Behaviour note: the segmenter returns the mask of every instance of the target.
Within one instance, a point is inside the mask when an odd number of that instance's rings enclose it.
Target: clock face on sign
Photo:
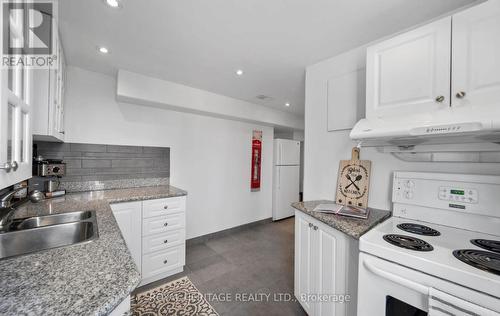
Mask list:
[[[339,181],[339,187],[341,195],[345,198],[353,199],[357,200],[363,198],[367,193],[368,188],[367,188],[369,172],[364,166],[360,165],[346,165],[341,171],[340,178],[341,176],[341,181]],[[340,196],[336,199],[338,203],[345,203]]]

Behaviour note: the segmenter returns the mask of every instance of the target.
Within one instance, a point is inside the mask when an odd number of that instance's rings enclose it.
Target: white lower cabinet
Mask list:
[[[143,201],[142,236],[142,280],[141,285],[146,284],[182,271],[185,264],[185,220],[186,196],[172,198]]]
[[[171,214],[149,218],[143,218],[142,224],[143,228],[143,236],[148,236],[148,235],[164,233],[170,231],[182,229],[185,227],[184,218],[184,213],[179,213],[177,214]]]
[[[167,249],[143,255],[143,272],[142,276],[144,280],[145,279],[161,274],[161,273],[176,269],[183,266],[185,261],[185,249],[184,245],[168,248]]]
[[[123,203],[110,205],[129,249],[141,273],[142,279],[140,286],[169,276],[182,271],[185,264],[185,218],[186,196],[151,200],[139,202]]]
[[[311,241],[313,232],[309,225],[310,223],[302,216],[295,211],[295,260],[294,283],[294,293],[296,297],[300,302],[306,312],[310,315],[312,314],[312,303],[306,296],[313,293],[312,282],[313,276],[312,278],[313,273],[311,261],[312,257],[312,241]]]
[[[141,226],[137,224],[140,223],[142,219],[141,210],[141,202],[131,202],[129,203],[123,203],[111,205],[112,210],[127,246],[128,247],[132,257],[140,271],[141,269],[142,256],[141,249]]]
[[[185,243],[185,232],[182,228],[181,230],[177,230],[169,232],[142,237],[142,250],[144,254],[163,250],[167,247],[177,246]]]
[[[356,315],[357,275],[358,241],[299,211],[295,211],[295,276],[294,293],[304,309],[310,315]]]

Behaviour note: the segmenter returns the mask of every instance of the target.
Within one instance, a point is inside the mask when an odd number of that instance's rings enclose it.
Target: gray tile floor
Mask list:
[[[186,267],[183,273],[153,283],[138,289],[138,292],[145,291],[182,276],[187,275],[198,289],[205,294],[220,315],[234,315],[238,316],[251,315],[307,315],[293,297],[294,219],[291,218],[277,222],[266,223],[223,235],[198,244],[188,246],[186,256]],[[244,295],[248,295],[246,300]]]

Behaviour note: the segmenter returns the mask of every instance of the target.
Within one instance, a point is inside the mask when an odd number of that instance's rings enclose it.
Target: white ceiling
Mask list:
[[[306,66],[403,29],[430,19],[469,3],[474,0],[248,0],[123,0],[123,8],[117,10],[107,7],[102,0],[61,0],[59,13],[62,38],[68,64],[113,75],[120,68],[153,76],[287,111],[302,114],[304,110],[304,70]],[[109,47],[110,55],[100,55],[96,49],[97,44]],[[272,101],[259,101],[256,95],[266,95],[272,97]],[[241,68],[246,73],[241,77],[236,77],[235,71]],[[289,109],[284,106],[285,102],[291,102]]]

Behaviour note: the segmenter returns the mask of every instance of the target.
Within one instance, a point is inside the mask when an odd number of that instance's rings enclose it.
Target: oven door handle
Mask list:
[[[438,311],[443,310],[453,315],[457,314],[476,315],[500,315],[500,314],[481,306],[477,305],[473,303],[454,296],[434,288],[431,288],[429,291],[430,300],[429,301],[429,310],[433,309]]]
[[[425,295],[429,295],[429,288],[427,287],[399,276],[383,270],[377,267],[370,265],[367,261],[363,261],[364,267],[369,271],[374,274],[410,289],[414,290]]]

